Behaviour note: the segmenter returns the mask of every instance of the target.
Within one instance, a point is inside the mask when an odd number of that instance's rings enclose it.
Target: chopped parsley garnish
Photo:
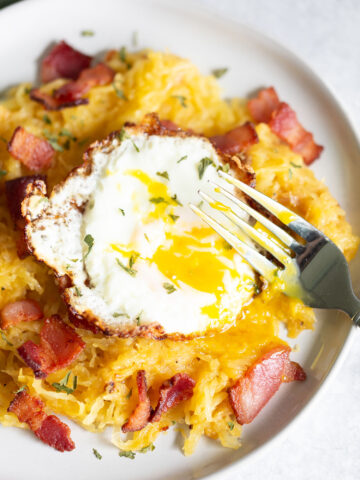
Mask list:
[[[182,204],[178,199],[176,194],[174,194],[171,198],[177,205],[182,206],[183,206]]]
[[[133,146],[138,153],[140,152],[139,148],[131,138],[131,141],[133,145]]]
[[[289,181],[292,177],[293,173],[291,168],[290,167],[288,171],[288,175]]]
[[[135,263],[137,259],[140,255],[140,254],[136,252],[134,253],[130,256],[129,263],[129,268],[132,268]]]
[[[91,234],[87,234],[84,238],[84,242],[87,244],[88,248],[88,250],[84,258],[85,260],[89,254],[94,244],[94,239]]]
[[[298,165],[292,162],[289,163],[295,168],[302,168],[302,165]]]
[[[133,145],[133,146],[138,153],[140,152],[139,148],[135,143],[129,136],[126,132],[124,128],[123,127],[117,135],[118,139],[122,142],[125,139],[130,139]]]
[[[197,205],[198,208],[201,208],[204,202],[203,201],[202,199]]]
[[[0,140],[3,142],[7,144],[8,142],[4,137],[0,136]]]
[[[51,120],[47,114],[44,114],[43,116],[43,120],[45,123],[50,125],[52,123]]]
[[[126,399],[130,399],[132,395],[132,388],[131,388],[126,396]]]
[[[78,142],[78,144],[81,148],[83,146],[91,140],[89,139],[91,138],[87,137],[82,140]]]
[[[81,290],[76,286],[74,287],[76,296],[81,297],[82,295]]]
[[[5,341],[7,345],[12,346],[14,345],[9,341],[5,335],[5,333],[1,330],[0,329],[1,336],[4,341]]]
[[[187,159],[188,155],[185,155],[181,157],[177,162],[178,163],[182,162],[183,160]]]
[[[165,197],[153,197],[149,199],[150,202],[155,204],[164,203],[169,203],[163,198]]]
[[[226,241],[224,241],[223,244],[223,248],[226,250],[231,250],[233,247]]]
[[[163,283],[163,288],[168,292],[166,293],[170,294],[176,291],[176,289],[174,285],[170,283],[166,282]]]
[[[117,96],[122,99],[125,100],[127,100],[127,98],[124,93],[123,90],[118,88],[115,84],[114,82],[113,84],[112,84]]]
[[[208,166],[213,164],[213,160],[208,157],[203,157],[198,164],[197,169],[198,169],[199,179],[202,179],[206,169]]]
[[[26,95],[30,94],[31,90],[31,88],[29,87],[25,87],[24,92]]]
[[[172,222],[176,222],[177,221],[179,217],[178,215],[170,214],[169,213],[169,217],[174,221]]]
[[[125,457],[131,459],[135,459],[135,453],[131,451],[126,451],[120,450],[118,454],[119,454],[120,457]]]
[[[46,138],[50,144],[53,148],[55,150],[59,152],[63,152],[64,150],[63,146],[61,146],[58,142],[56,135],[52,134],[49,130],[45,129],[44,129],[43,133]]]
[[[126,47],[124,46],[122,46],[119,52],[119,56],[121,61],[125,63],[126,63],[126,54],[127,56]]]
[[[57,391],[58,392],[64,392],[68,394],[72,393],[76,390],[77,386],[77,376],[73,376],[73,384],[72,388],[68,386],[67,386],[71,372],[70,370],[61,381],[58,383],[52,383],[52,385]]]
[[[230,421],[229,420],[228,425],[229,429],[232,431],[233,430],[235,425],[234,426],[234,422]]]
[[[141,322],[141,317],[143,313],[143,311],[142,311],[136,316],[135,320],[137,325],[139,326]]]
[[[187,107],[186,100],[187,100],[185,96],[181,95],[172,95],[173,98],[175,98],[180,102],[181,106],[186,108]]]
[[[102,455],[94,448],[92,450],[95,457],[100,460],[102,459]]]
[[[60,130],[59,135],[60,136],[65,136],[69,138],[69,139],[73,141],[77,141],[77,138],[68,130],[64,128]]]
[[[126,313],[119,312],[115,312],[114,314],[113,312],[113,315],[115,318],[123,316],[127,318],[130,318],[128,314]]]
[[[91,37],[95,35],[95,32],[92,30],[84,30],[80,32],[81,34],[81,36],[87,37]]]
[[[138,452],[141,453],[148,453],[146,452],[151,451],[155,450],[155,445],[152,443],[149,444],[149,445],[143,448]]]
[[[159,172],[161,171],[157,172],[156,171],[156,175],[157,175],[166,179],[169,180],[169,175],[167,171]]]
[[[125,212],[122,208],[118,208],[118,209],[123,216],[125,216]]]
[[[220,78],[228,72],[228,68],[226,67],[222,68],[214,69],[212,71],[212,75],[216,77],[216,78]]]
[[[226,164],[220,165],[217,167],[217,171],[222,171],[226,173],[228,173],[230,169],[230,165],[228,163],[224,163]]]
[[[146,240],[150,243],[150,241],[146,233],[144,233],[144,236]]]
[[[17,394],[23,391],[27,388],[26,385],[24,385],[18,389],[15,393],[16,394]]]
[[[135,276],[137,272],[137,271],[133,269],[129,266],[124,265],[117,257],[116,260],[116,261],[119,266],[127,273],[132,276]]]
[[[0,177],[3,176],[7,175],[8,172],[5,170],[0,170]]]

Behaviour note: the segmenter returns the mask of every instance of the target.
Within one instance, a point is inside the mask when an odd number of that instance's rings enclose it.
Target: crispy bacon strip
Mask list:
[[[132,413],[127,422],[122,426],[122,430],[124,433],[137,431],[143,429],[147,424],[149,420],[151,409],[150,400],[147,393],[147,386],[145,373],[144,369],[137,372],[137,385],[139,401],[135,409]]]
[[[268,123],[274,110],[280,105],[280,101],[274,87],[270,87],[261,90],[256,97],[248,101],[247,105],[251,115],[256,122]]]
[[[58,110],[88,103],[88,99],[84,99],[83,97],[92,87],[97,86],[105,85],[112,82],[115,73],[112,69],[103,63],[100,63],[94,67],[83,70],[76,81],[72,81],[65,84],[54,92],[53,96],[50,95],[38,89],[33,89],[30,94],[30,98],[43,104],[47,110]]]
[[[281,102],[279,106],[273,111],[271,120],[269,121],[269,125],[273,132],[279,136],[284,141],[288,143],[292,150],[298,153],[303,157],[305,164],[310,165],[313,161],[319,157],[323,149],[323,147],[315,143],[312,134],[304,129],[298,120],[295,112],[286,102]]]
[[[59,451],[70,451],[74,449],[75,445],[70,436],[71,432],[69,427],[53,415],[47,415],[44,410],[44,403],[39,399],[30,395],[24,390],[17,393],[8,408],[8,411],[14,413],[20,421],[28,424],[30,428],[40,440]]]
[[[21,212],[21,204],[24,199],[26,195],[26,190],[28,185],[32,183],[36,180],[41,180],[46,182],[46,176],[42,175],[33,175],[31,176],[25,176],[21,177],[11,180],[5,182],[5,192],[7,203],[8,208],[13,221],[16,227],[20,229],[24,229],[25,221]]]
[[[5,330],[11,326],[15,325],[21,322],[25,322],[38,320],[43,318],[43,312],[39,304],[35,300],[29,299],[24,299],[7,304],[0,312],[0,328]]]
[[[214,146],[226,154],[233,155],[244,151],[253,144],[258,143],[258,136],[255,129],[253,124],[251,122],[247,122],[242,125],[231,130],[223,135],[219,135],[210,137],[210,141],[212,142]]]
[[[302,127],[297,118],[295,111],[286,103],[280,101],[274,87],[270,87],[260,91],[256,98],[249,100],[248,105],[249,111],[256,122],[261,122],[268,123],[273,132],[277,135],[284,141],[288,143],[292,150],[299,154],[303,157],[305,164],[309,165],[320,156],[323,147],[315,143],[313,135]]]
[[[161,416],[171,408],[174,407],[180,403],[191,398],[193,394],[193,389],[195,385],[195,381],[188,375],[184,373],[178,373],[168,380],[164,382],[160,389],[160,394],[158,403],[150,418],[150,422],[156,422],[160,420]]]
[[[233,387],[229,388],[229,399],[237,421],[241,425],[249,423],[253,420],[276,392],[283,381],[301,380],[305,380],[306,376],[305,373],[297,363],[289,361],[290,348],[285,346],[280,346],[274,348],[260,357],[246,372],[243,377],[239,378]]]
[[[181,128],[173,122],[171,120],[163,119],[165,120],[160,120],[160,126],[164,128],[165,130],[176,131],[181,130]]]
[[[92,57],[84,54],[74,49],[64,41],[62,41],[55,45],[46,57],[42,61],[40,74],[42,83],[46,83],[59,78],[66,78],[75,80],[82,70],[89,67],[92,59]]]
[[[63,368],[73,362],[83,349],[85,345],[73,328],[64,323],[58,315],[54,315],[46,319],[40,333],[40,346],[31,341],[28,341],[18,348],[18,352],[26,364],[33,369],[36,378],[45,378],[48,374]]]
[[[30,170],[37,172],[41,170],[45,170],[50,167],[55,154],[55,151],[47,140],[38,137],[25,130],[23,127],[19,126],[15,130],[7,146],[8,152]]]

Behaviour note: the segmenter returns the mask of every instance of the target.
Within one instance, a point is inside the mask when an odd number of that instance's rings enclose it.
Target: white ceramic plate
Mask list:
[[[207,12],[195,10],[193,3],[156,0],[76,0],[49,1],[43,0],[29,0],[0,11],[0,58],[1,70],[0,89],[25,80],[33,81],[36,71],[36,61],[50,42],[65,39],[80,50],[93,54],[107,49],[126,45],[130,47],[133,31],[138,32],[139,46],[170,51],[189,58],[205,73],[216,67],[229,66],[229,73],[221,80],[226,96],[245,96],[256,88],[266,85],[274,85],[282,97],[294,107],[304,125],[314,133],[318,142],[326,147],[324,154],[314,166],[317,176],[323,178],[346,211],[355,231],[360,232],[360,220],[357,210],[360,200],[360,191],[357,180],[360,176],[360,154],[359,145],[347,118],[334,97],[315,74],[292,54],[282,47],[262,35],[246,27],[229,22]],[[12,428],[0,428],[0,449],[7,458],[1,462],[1,478],[5,480],[24,478],[29,480],[92,479],[173,480],[200,478],[224,478],[225,472],[235,474],[240,468],[238,461],[249,457],[285,429],[323,386],[325,380],[334,374],[334,364],[344,357],[352,324],[343,314],[332,312],[321,312],[315,332],[303,332],[296,341],[301,350],[293,357],[305,367],[309,377],[305,383],[285,385],[252,424],[244,428],[243,447],[237,451],[223,449],[215,442],[203,439],[193,456],[186,458],[181,453],[181,439],[173,432],[161,436],[156,443],[156,450],[133,460],[118,457],[116,449],[109,443],[110,431],[102,435],[89,434],[75,425],[71,426],[77,449],[71,453],[60,454],[37,441],[30,432]],[[358,275],[353,277],[355,285],[359,283],[359,255],[351,267]],[[81,37],[80,30],[95,30],[95,37]],[[92,453],[93,446],[104,455],[100,462]],[[315,358],[319,359],[313,368]]]

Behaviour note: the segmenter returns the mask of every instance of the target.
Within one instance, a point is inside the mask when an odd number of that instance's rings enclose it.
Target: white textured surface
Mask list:
[[[357,131],[360,132],[360,0],[300,0],[296,1],[266,0],[196,0],[196,3],[249,25],[279,41],[305,60],[333,89],[355,124]],[[355,337],[351,350],[344,364],[336,377],[320,398],[280,442],[276,442],[262,454],[238,467],[237,474],[225,478],[234,479],[258,480],[265,478],[269,480],[304,480],[308,479],[321,480],[354,480],[360,478],[360,459],[359,455],[360,435],[360,410],[359,406],[360,390],[360,371],[359,367],[360,345],[360,330]]]

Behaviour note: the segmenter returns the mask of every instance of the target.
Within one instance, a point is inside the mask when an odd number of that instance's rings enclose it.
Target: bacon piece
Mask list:
[[[25,322],[38,320],[43,317],[43,312],[39,304],[35,300],[29,299],[24,299],[7,304],[0,312],[0,328],[4,330],[11,326],[15,325],[21,322]]]
[[[151,416],[150,421],[155,422],[159,421],[163,413],[167,412],[171,408],[186,400],[191,398],[193,394],[193,389],[195,385],[195,381],[188,375],[184,373],[178,373],[168,380],[164,382],[160,389],[160,395],[158,403],[154,411]]]
[[[164,128],[165,130],[176,131],[181,130],[181,128],[173,122],[171,120],[163,119],[165,120],[160,120],[160,126]]]
[[[9,142],[7,148],[8,152],[30,170],[37,171],[48,169],[51,165],[55,152],[49,142],[34,135],[24,129],[23,127],[19,126],[15,130],[10,141]]]
[[[42,83],[46,83],[59,78],[66,78],[75,80],[82,70],[89,67],[92,59],[92,57],[84,54],[74,49],[64,41],[62,41],[55,45],[46,57],[42,61],[40,74]]]
[[[293,381],[302,381],[306,380],[306,373],[303,369],[298,363],[293,361],[288,361],[290,362],[286,362],[282,378],[282,382],[287,383],[289,383]]]
[[[65,84],[54,92],[53,96],[50,95],[38,89],[33,89],[30,94],[31,99],[43,104],[47,110],[59,110],[65,108],[86,104],[88,103],[88,99],[82,98],[92,87],[97,86],[106,85],[112,81],[115,73],[112,69],[103,63],[99,63],[95,67],[83,70],[77,80],[69,82]]]
[[[305,375],[299,375],[300,370],[294,365],[288,365],[294,363],[289,361],[290,348],[286,346],[280,346],[274,348],[260,357],[254,364],[249,367],[244,376],[238,379],[234,386],[229,389],[229,399],[237,421],[241,425],[249,423],[253,420],[276,392],[284,380],[284,376],[289,379],[298,380],[305,380]]]
[[[252,145],[258,142],[258,136],[255,129],[253,124],[249,122],[244,123],[244,124],[229,131],[223,135],[219,135],[211,137],[210,136],[210,140],[214,146],[220,150],[225,154],[234,155],[241,152],[245,150]]]
[[[268,87],[268,88],[261,90],[256,97],[248,101],[247,105],[251,115],[256,122],[260,122],[267,123],[270,121],[272,113],[279,105],[280,101],[274,87]]]
[[[20,421],[28,424],[30,428],[40,440],[59,451],[70,451],[74,449],[75,445],[70,436],[71,432],[69,427],[53,415],[47,415],[44,410],[44,404],[39,398],[31,396],[24,390],[17,393],[8,408],[8,411],[14,413]]]
[[[144,370],[139,370],[137,373],[137,379],[136,377],[138,393],[139,400],[137,405],[135,409],[132,413],[127,422],[122,426],[122,430],[124,433],[137,431],[143,429],[147,424],[149,420],[151,409],[150,400],[147,393],[147,386],[145,372]]]
[[[31,341],[26,342],[18,348],[18,352],[26,364],[33,369],[36,378],[45,378],[48,374],[63,368],[73,362],[83,349],[85,345],[73,328],[64,323],[58,315],[54,315],[46,319],[40,333],[40,346]]]
[[[25,222],[21,212],[21,204],[24,199],[26,195],[26,190],[28,185],[32,183],[36,180],[41,180],[46,182],[46,176],[42,175],[34,175],[28,176],[19,177],[15,179],[11,180],[5,182],[5,192],[7,203],[8,208],[13,221],[16,227],[20,229],[24,228]]]
[[[316,144],[311,133],[304,129],[298,120],[295,111],[286,103],[280,101],[274,88],[269,86],[269,88],[261,90],[256,98],[252,99],[248,102],[249,111],[256,122],[261,122],[268,123],[270,128],[275,134],[289,145],[291,149],[302,156],[306,165],[310,165],[315,160],[319,157],[324,147]]]
[[[30,253],[28,245],[27,243],[25,234],[25,230],[24,228],[20,230],[19,230],[16,235],[17,236],[16,241],[16,248],[17,254],[20,259],[24,259],[29,256],[31,252]]]
[[[312,134],[304,129],[298,120],[295,112],[286,102],[281,102],[279,106],[273,112],[269,125],[273,132],[279,136],[282,140],[287,142],[293,150],[303,156],[305,164],[310,165],[313,161],[319,157],[323,149],[323,147],[315,143]]]

